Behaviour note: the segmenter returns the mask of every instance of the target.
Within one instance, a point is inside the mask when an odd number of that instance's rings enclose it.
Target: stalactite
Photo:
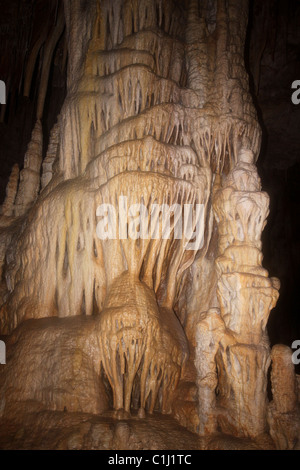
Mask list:
[[[22,215],[32,206],[36,199],[40,188],[40,170],[42,159],[42,145],[43,139],[41,122],[38,119],[33,130],[32,135],[24,160],[24,167],[20,174],[20,181],[18,191],[15,202],[15,215],[18,216]]]
[[[18,188],[19,178],[19,167],[17,163],[13,167],[6,190],[6,197],[2,207],[2,215],[7,216],[9,217],[13,215],[14,211],[14,205]]]
[[[31,88],[33,73],[34,75],[34,70],[36,65],[36,61],[41,48],[46,39],[47,33],[47,31],[45,27],[42,34],[35,43],[31,51],[26,67],[24,81],[24,89],[23,93],[25,97],[29,97]]]
[[[42,166],[41,187],[41,191],[45,188],[52,179],[54,170],[53,166],[58,155],[58,150],[59,138],[60,134],[59,123],[57,122],[54,126],[52,130],[51,130],[49,143],[47,151],[46,156],[43,161]]]

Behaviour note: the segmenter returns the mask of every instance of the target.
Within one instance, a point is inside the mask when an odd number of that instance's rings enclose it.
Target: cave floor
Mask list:
[[[149,450],[252,450],[273,449],[272,442],[268,435],[264,435],[259,438],[255,442],[247,439],[240,439],[220,434],[203,438],[181,426],[172,417],[155,413],[140,420],[137,416],[124,417],[118,420],[112,413],[103,416],[99,416],[83,413],[63,411],[29,411],[17,412],[12,419],[0,419],[0,449],[16,450]]]

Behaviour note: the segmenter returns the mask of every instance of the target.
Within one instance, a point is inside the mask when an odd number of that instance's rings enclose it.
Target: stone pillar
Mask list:
[[[213,199],[213,207],[219,232],[218,255],[216,259],[216,267],[218,275],[217,294],[220,306],[218,324],[223,323],[223,335],[214,335],[214,341],[218,340],[206,358],[201,351],[201,343],[206,344],[203,336],[207,339],[213,334],[214,326],[206,328],[202,321],[198,325],[198,364],[202,361],[206,364],[198,367],[199,383],[205,383],[209,375],[205,369],[213,369],[215,365],[218,382],[216,387],[216,374],[210,389],[210,397],[215,391],[216,399],[210,398],[210,405],[204,410],[202,404],[202,420],[209,419],[214,408],[214,424],[210,429],[210,433],[218,430],[236,435],[254,437],[264,432],[266,428],[267,399],[266,395],[267,381],[267,373],[270,362],[269,348],[266,331],[266,326],[270,311],[275,306],[278,296],[279,281],[275,279],[270,279],[266,270],[262,268],[261,235],[268,213],[269,200],[267,194],[261,191],[260,181],[254,163],[253,153],[247,149],[242,149],[239,154],[239,161],[223,180],[221,185],[215,192]],[[200,402],[206,403],[208,399],[199,393]],[[212,312],[208,312],[208,317],[212,316]],[[206,430],[203,425],[202,434]]]

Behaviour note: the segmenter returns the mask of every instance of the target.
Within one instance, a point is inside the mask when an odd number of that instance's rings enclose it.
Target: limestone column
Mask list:
[[[219,340],[212,349],[209,359],[202,355],[202,359],[209,360],[209,369],[214,372],[214,380],[210,387],[210,402],[199,395],[201,420],[214,423],[209,427],[210,433],[219,430],[237,435],[254,437],[264,432],[266,428],[267,398],[266,394],[267,382],[267,374],[270,362],[270,354],[266,330],[266,326],[270,311],[275,306],[278,296],[279,282],[275,279],[269,278],[268,273],[262,266],[261,235],[268,213],[269,199],[266,193],[262,192],[259,178],[255,167],[253,154],[251,150],[245,148],[240,150],[237,163],[221,183],[220,187],[215,192],[213,199],[213,208],[219,231],[218,254],[215,262],[218,275],[217,294],[220,306],[219,317],[215,312],[208,312],[205,321],[208,325],[208,318],[217,317],[217,324],[223,324],[223,334],[213,336],[215,342]],[[199,321],[197,330],[198,352],[198,364],[200,361],[202,336],[208,337],[216,326],[212,326],[205,334],[205,322]],[[198,370],[200,384],[206,382],[208,375],[203,364]],[[201,433],[205,433],[204,425]]]

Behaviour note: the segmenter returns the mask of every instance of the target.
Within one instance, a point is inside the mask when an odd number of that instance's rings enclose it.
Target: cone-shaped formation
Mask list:
[[[57,159],[58,155],[58,149],[60,132],[59,123],[57,122],[52,129],[50,134],[50,138],[48,148],[46,156],[43,161],[42,166],[41,187],[41,191],[49,184],[53,177],[54,171],[54,164]]]

